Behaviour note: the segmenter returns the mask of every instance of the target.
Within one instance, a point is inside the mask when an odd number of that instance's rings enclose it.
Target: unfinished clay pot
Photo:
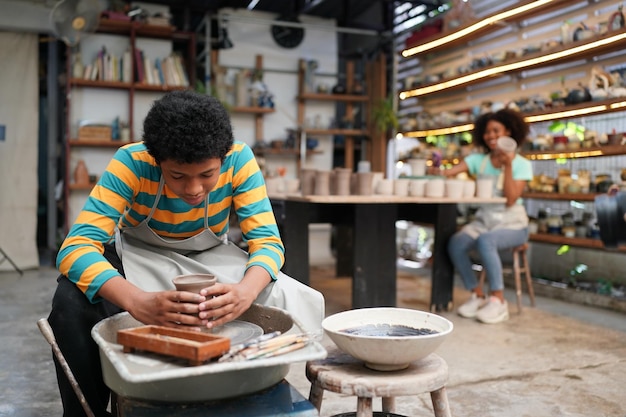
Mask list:
[[[216,283],[216,277],[211,274],[187,274],[178,276],[172,279],[172,282],[178,291],[186,291],[190,292],[199,293],[203,289],[211,286]]]

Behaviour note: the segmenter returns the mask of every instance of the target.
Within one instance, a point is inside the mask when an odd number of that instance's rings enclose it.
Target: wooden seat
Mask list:
[[[510,268],[503,267],[503,273],[512,271],[514,278],[517,302],[518,313],[521,313],[522,309],[522,293],[521,274],[524,273],[531,306],[535,307],[535,299],[530,269],[527,257],[528,243],[512,248],[512,264]],[[479,286],[482,288],[485,284],[486,272],[483,266],[479,279]]]
[[[382,397],[382,405],[383,413],[394,413],[395,405],[395,397],[430,393],[435,417],[451,417],[445,386],[448,380],[448,367],[446,362],[439,356],[434,353],[419,361],[411,363],[408,367],[402,370],[385,372],[368,369],[362,362],[347,354],[336,349],[329,351],[326,359],[307,362],[306,367],[306,375],[311,384],[309,400],[317,409],[321,409],[324,390],[346,395],[357,396],[357,409],[355,417],[371,417],[379,414],[373,412],[372,401],[373,397]]]

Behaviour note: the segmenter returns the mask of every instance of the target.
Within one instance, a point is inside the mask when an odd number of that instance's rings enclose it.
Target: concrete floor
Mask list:
[[[510,321],[497,325],[482,325],[472,320],[461,318],[452,312],[441,313],[455,324],[454,331],[437,352],[449,365],[450,375],[447,390],[453,417],[524,417],[551,416],[584,417],[625,417],[626,355],[626,317],[622,314],[538,297],[536,308],[525,308],[523,314],[517,315],[512,303]],[[49,346],[39,332],[35,322],[48,314],[57,274],[50,266],[20,275],[13,272],[0,272],[0,323],[3,353],[0,357],[0,416],[60,416],[62,412]],[[311,285],[326,295],[327,315],[350,308],[350,279],[333,277],[333,267],[313,267]],[[430,286],[427,271],[401,272],[398,279],[398,307],[428,309]],[[412,417],[433,416],[429,395],[425,394],[416,397],[398,397],[396,413]],[[325,392],[320,416],[356,411],[356,399]],[[304,374],[304,364],[294,364],[287,378],[306,398],[310,385]],[[457,287],[454,298],[456,303],[462,302],[469,294]],[[374,410],[380,410],[380,400],[374,400]],[[323,344],[329,347],[333,344],[324,337]],[[513,302],[514,295],[507,292],[507,298]]]

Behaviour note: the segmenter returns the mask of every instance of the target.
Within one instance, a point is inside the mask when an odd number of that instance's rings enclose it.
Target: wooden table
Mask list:
[[[278,195],[270,196],[286,251],[286,261],[282,270],[288,275],[308,285],[309,281],[309,234],[308,225],[312,223],[328,223],[345,227],[352,237],[346,241],[338,243],[338,264],[347,260],[352,278],[352,308],[387,306],[396,306],[396,265],[397,259],[395,222],[399,219],[432,224],[435,231],[432,272],[431,311],[444,311],[452,308],[453,277],[454,271],[446,249],[447,241],[457,229],[457,203],[505,203],[505,198],[492,198],[488,199],[470,198],[459,200],[444,198],[406,197],[374,195],[370,196],[319,196]]]

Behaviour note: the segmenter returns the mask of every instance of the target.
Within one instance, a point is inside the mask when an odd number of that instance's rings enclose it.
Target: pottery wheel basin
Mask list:
[[[203,365],[191,366],[183,360],[146,353],[124,353],[122,346],[116,343],[118,330],[144,326],[125,311],[101,321],[92,328],[92,336],[99,346],[104,382],[116,393],[124,397],[155,401],[180,403],[205,401],[229,398],[253,393],[275,385],[287,375],[291,363],[303,362],[325,358],[327,353],[318,341],[313,341],[303,348],[286,354],[270,358],[231,362],[209,362]],[[279,331],[283,333],[301,333],[306,331],[283,310],[277,308],[258,305],[254,305],[238,319],[261,327],[264,333]]]

